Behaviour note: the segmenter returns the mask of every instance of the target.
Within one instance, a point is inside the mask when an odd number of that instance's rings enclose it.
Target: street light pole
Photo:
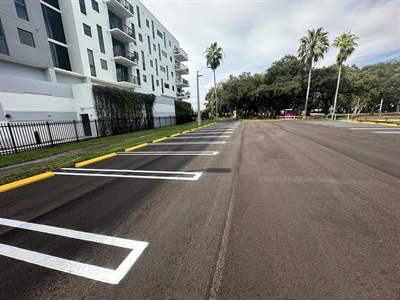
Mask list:
[[[202,70],[198,70],[200,71],[197,71],[197,104],[198,108],[197,106],[198,118],[198,127],[200,127],[201,123],[200,105],[199,86],[199,77],[203,75],[199,75],[199,72]]]
[[[198,128],[201,124],[201,118],[200,107],[200,103],[199,86],[199,77],[203,76],[199,74],[199,72],[206,68],[210,68],[211,67],[207,66],[197,71],[196,77],[197,81],[197,103],[198,109],[197,107],[198,113]]]

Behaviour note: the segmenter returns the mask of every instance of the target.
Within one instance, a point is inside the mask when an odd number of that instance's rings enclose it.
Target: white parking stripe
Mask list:
[[[224,144],[227,142],[223,141],[206,141],[202,142],[165,142],[153,143],[149,143],[149,146],[153,146],[170,145],[193,145],[197,144],[197,145],[201,144],[205,145],[218,144]]]
[[[37,252],[3,244],[0,243],[0,254],[5,256],[59,271],[111,284],[118,284],[124,278],[138,258],[148,245],[147,242],[138,241],[89,233],[57,227],[20,221],[2,218],[0,218],[0,224],[6,226],[28,230],[91,242],[109,245],[122,248],[133,249],[116,270],[91,265]]]
[[[63,168],[60,170],[67,171],[75,171],[73,172],[53,172],[57,175],[74,176],[84,176],[101,177],[124,178],[149,179],[179,180],[188,181],[195,181],[199,179],[202,174],[201,172],[192,172],[170,171],[159,171],[137,170],[127,170],[105,169],[97,169],[75,168]],[[128,173],[151,174],[164,174],[162,175],[134,175],[112,174],[109,173]],[[165,174],[174,175],[181,175],[180,177],[174,176],[164,176]],[[101,173],[92,173],[94,172],[103,172]],[[191,176],[189,177],[182,177],[184,176]]]
[[[216,155],[219,153],[216,151],[146,151],[134,151],[132,152],[117,152],[117,155],[128,155],[133,156],[138,155],[136,156],[151,155],[156,155],[163,156],[161,155],[176,156],[211,156]]]
[[[374,133],[383,134],[400,134],[400,131],[374,131]]]
[[[210,138],[214,139],[223,138],[228,138],[231,136],[227,135],[211,136],[189,136],[183,135],[181,136],[177,136],[173,138],[176,139],[195,139]]]
[[[400,130],[400,128],[393,127],[389,128],[381,127],[367,127],[369,128],[364,127],[362,128],[351,128],[349,129],[356,130],[379,130],[377,129],[382,130]]]

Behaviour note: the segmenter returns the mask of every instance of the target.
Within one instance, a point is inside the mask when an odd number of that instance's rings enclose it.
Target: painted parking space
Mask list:
[[[115,270],[99,266],[96,266],[81,262],[66,259],[38,252],[0,243],[0,255],[26,262],[47,268],[111,284],[117,284],[122,280],[132,267],[149,243],[148,242],[138,241],[96,234],[39,224],[3,218],[0,218],[0,225],[21,229],[45,233],[51,235],[60,236],[83,241],[113,246],[123,248],[130,249],[131,251]]]
[[[49,179],[49,183],[38,183],[39,186],[32,185],[32,191],[43,192],[46,185],[68,185],[76,198],[82,197],[82,205],[89,199],[78,195],[91,195],[97,188],[122,187],[117,190],[130,191],[123,195],[123,202],[133,201],[132,195],[139,191],[155,188],[157,183],[149,183],[153,181],[172,181],[186,183],[198,181],[203,176],[203,172],[184,172],[185,167],[192,157],[201,156],[217,156],[220,152],[218,146],[228,143],[219,139],[227,139],[231,137],[227,132],[233,133],[233,127],[228,131],[218,128],[218,130],[188,132],[183,135],[159,139],[154,142],[131,147],[129,152],[121,152],[111,153],[78,165],[79,167],[63,168],[52,173],[53,179]],[[111,284],[118,284],[131,269],[149,243],[115,237],[51,226],[13,220],[7,212],[0,219],[0,225],[65,237],[72,239],[124,248],[130,250],[129,255],[123,257],[120,264],[115,268],[104,267],[103,262],[88,264],[74,257],[68,259],[48,254],[44,251],[21,248],[6,242],[0,244],[0,255],[42,267]],[[94,193],[93,201],[107,203],[106,196]],[[164,156],[177,157],[178,163],[170,163],[170,159],[160,160]],[[45,195],[49,200],[60,192],[55,190]],[[129,180],[141,180],[139,185],[133,184],[129,185]],[[21,191],[27,195],[31,189],[27,187]],[[151,237],[144,235],[151,244]],[[60,191],[67,192],[67,188],[63,187]],[[180,142],[187,139],[196,141]],[[174,164],[179,166],[173,171]],[[88,164],[92,165],[97,167],[89,168]],[[135,196],[143,200],[143,196]],[[161,167],[156,169],[159,163]],[[135,187],[141,185],[141,189]],[[16,193],[11,194],[14,198]],[[65,200],[64,205],[69,201]],[[23,201],[20,197],[18,201]],[[28,220],[36,219],[33,217]]]
[[[81,176],[104,177],[120,178],[133,179],[148,179],[181,180],[196,181],[201,177],[202,173],[200,172],[192,172],[170,171],[160,171],[138,170],[105,169],[69,168],[63,168],[58,172],[53,173],[57,175],[70,176]]]

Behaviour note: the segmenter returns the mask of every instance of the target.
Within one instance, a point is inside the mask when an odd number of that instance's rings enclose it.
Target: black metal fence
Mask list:
[[[192,117],[178,117],[173,116],[169,117],[161,117],[141,118],[130,120],[115,119],[109,120],[71,121],[27,122],[0,123],[0,155],[6,155],[46,148],[55,147],[56,145],[74,142],[78,142],[87,139],[129,133],[148,129],[166,127],[186,123],[192,121]]]

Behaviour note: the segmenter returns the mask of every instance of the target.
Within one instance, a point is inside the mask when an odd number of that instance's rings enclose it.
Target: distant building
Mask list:
[[[139,0],[0,0],[0,121],[36,121],[96,119],[92,91],[92,85],[103,85],[121,88],[143,93],[156,95],[156,103],[154,109],[154,116],[175,116],[174,100],[188,98],[187,92],[183,90],[190,83],[181,76],[189,73],[188,68],[181,62],[188,61],[188,56],[180,47],[179,43]]]

